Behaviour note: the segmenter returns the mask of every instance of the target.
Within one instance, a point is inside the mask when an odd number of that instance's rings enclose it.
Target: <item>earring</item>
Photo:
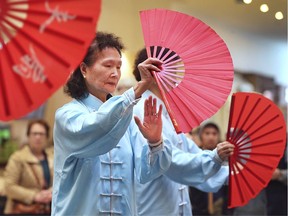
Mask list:
[[[83,78],[86,79],[86,75],[83,74]]]

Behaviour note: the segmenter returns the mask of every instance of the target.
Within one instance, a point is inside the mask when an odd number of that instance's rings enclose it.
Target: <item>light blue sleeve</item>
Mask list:
[[[209,178],[203,183],[194,185],[193,186],[198,189],[205,192],[216,192],[225,184],[227,184],[229,172],[229,168],[228,166],[224,166],[223,163],[221,163],[222,165],[220,169],[213,175]],[[192,140],[186,137],[188,152],[194,153],[198,153],[202,151],[204,151],[198,147]],[[220,162],[221,159],[220,159],[218,155],[216,155],[217,160]]]
[[[202,149],[198,147],[198,146],[194,141],[187,137],[183,134],[180,134],[181,138],[182,138],[184,147],[185,147],[185,151],[192,153],[198,153],[203,151]]]
[[[168,177],[172,180],[179,183],[191,186],[195,186],[204,183],[208,179],[219,171],[221,167],[221,163],[216,156],[216,151],[208,151],[208,150],[197,152],[199,153],[193,153],[185,152],[173,146],[172,149],[172,159],[171,164],[169,168],[165,174]]]
[[[196,188],[202,191],[207,192],[212,192],[214,193],[218,191],[224,184],[228,184],[229,168],[228,166],[224,166],[222,165],[220,170],[214,175],[212,176],[203,183],[198,185],[195,185]]]
[[[74,103],[70,103],[57,110],[56,115],[54,131],[54,142],[57,143],[57,148],[60,148],[65,155],[62,156],[67,156],[83,158],[91,157],[103,154],[109,151],[114,147],[115,147],[126,131],[131,121],[133,109],[135,102],[135,97],[133,89],[131,88],[122,95],[113,97],[101,105],[99,109],[94,112],[90,112],[80,103],[74,100]]]
[[[188,138],[184,134],[180,134],[183,142],[183,147],[187,153],[179,152],[182,150],[176,150],[175,153],[176,156],[174,158],[174,152],[172,163],[170,169],[174,166],[174,160],[177,167],[179,166],[180,160],[185,160],[181,166],[187,166],[186,171],[178,175],[183,179],[179,180],[178,178],[172,177],[174,181],[194,187],[202,191],[207,192],[217,192],[223,185],[227,181],[228,177],[229,169],[227,166],[223,166],[223,161],[219,157],[215,148],[213,151],[205,150],[200,149],[192,140]],[[198,163],[200,167],[196,169],[192,166],[197,166]],[[189,164],[192,163],[190,167],[191,170],[189,172]]]

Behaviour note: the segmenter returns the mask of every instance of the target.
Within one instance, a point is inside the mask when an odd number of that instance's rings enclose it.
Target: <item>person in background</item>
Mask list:
[[[192,140],[187,138],[183,133],[178,135],[175,131],[166,109],[162,101],[160,92],[154,80],[148,90],[142,94],[142,98],[134,108],[134,114],[138,116],[143,116],[142,109],[145,99],[150,97],[151,95],[157,99],[157,103],[163,104],[163,111],[162,115],[163,123],[163,137],[170,140],[172,144],[172,158],[171,165],[165,173],[152,181],[145,184],[136,184],[137,215],[185,215],[192,215],[187,184],[196,186],[202,190],[209,191],[217,191],[226,180],[228,173],[227,167],[222,167],[221,164],[233,151],[234,146],[228,143],[220,143],[214,151],[202,151]],[[141,77],[137,65],[147,58],[146,50],[142,49],[138,54],[135,60],[133,73],[137,81],[141,81]],[[131,136],[135,136],[135,133],[131,133]]]
[[[123,46],[119,38],[113,34],[98,32],[92,42],[83,60],[72,74],[65,87],[65,92],[74,99],[57,110],[55,116],[54,134],[55,162],[52,208],[52,215],[121,215],[125,216],[136,215],[135,193],[134,188],[135,181],[146,182],[159,176],[169,167],[171,159],[171,151],[166,140],[162,140],[162,121],[161,117],[162,107],[160,106],[158,112],[156,101],[149,98],[145,102],[143,123],[136,116],[132,121],[133,108],[137,103],[142,94],[151,85],[153,78],[150,71],[159,71],[158,65],[163,63],[151,57],[138,65],[142,79],[134,88],[130,88],[121,95],[112,97],[111,93],[115,91],[121,75],[121,53]],[[136,136],[131,136],[130,126],[134,128]],[[138,149],[139,144],[143,149]]]
[[[49,133],[50,128],[46,121],[39,119],[29,121],[27,129],[28,144],[23,146],[22,148],[11,155],[5,168],[4,174],[7,200],[5,208],[5,214],[12,214],[16,213],[29,214],[35,213],[40,214],[44,213],[49,215],[50,209],[50,203],[52,198],[52,194],[53,164],[53,155],[45,151],[48,143]],[[29,212],[29,207],[34,204],[38,204],[32,212]],[[25,213],[25,205],[28,209]]]
[[[186,133],[186,136],[191,139],[192,139],[195,144],[197,144],[198,147],[201,148],[201,142],[199,137],[199,133],[200,127],[195,127],[197,128],[193,128],[189,133]]]
[[[276,215],[287,215],[287,145],[286,143],[286,148],[282,158],[281,159],[277,167],[272,176],[272,178],[266,188],[267,200],[267,213],[269,216]]]
[[[200,190],[194,187],[190,187],[189,190],[191,205],[193,206],[193,210],[192,210],[194,215],[222,215],[223,207],[223,196],[224,186],[216,193],[207,193]],[[199,137],[201,144],[201,148],[204,150],[214,150],[217,145],[220,141],[220,129],[215,123],[209,122],[200,126],[199,133]]]

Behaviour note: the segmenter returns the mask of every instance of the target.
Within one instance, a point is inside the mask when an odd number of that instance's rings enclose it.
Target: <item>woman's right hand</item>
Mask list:
[[[138,65],[138,69],[140,73],[141,79],[138,83],[134,89],[135,93],[135,97],[138,98],[147,90],[154,81],[153,74],[152,76],[152,71],[159,72],[161,71],[161,66],[163,63],[163,62],[156,58],[148,58],[143,62]]]
[[[34,199],[35,202],[40,203],[50,203],[52,199],[52,191],[50,190],[43,190],[39,191],[35,196]]]

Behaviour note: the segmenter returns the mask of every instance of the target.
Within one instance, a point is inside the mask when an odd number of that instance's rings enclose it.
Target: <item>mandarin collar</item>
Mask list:
[[[93,112],[99,109],[99,108],[104,102],[103,103],[100,99],[89,93],[87,97],[82,99],[80,99],[80,103],[81,102],[88,108],[90,112]],[[107,95],[107,100],[113,96],[110,94]]]

